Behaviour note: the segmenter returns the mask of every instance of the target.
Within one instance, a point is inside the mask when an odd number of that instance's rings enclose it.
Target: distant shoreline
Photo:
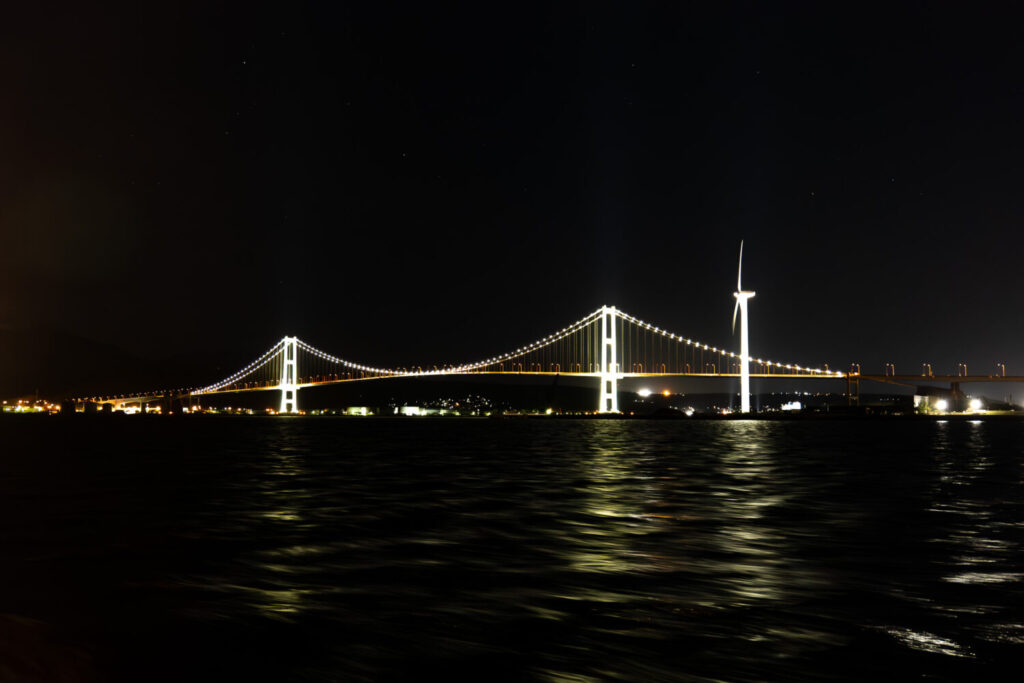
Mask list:
[[[817,421],[903,421],[923,422],[1024,421],[1024,412],[989,414],[954,414],[932,415],[870,414],[845,412],[777,413],[742,415],[737,414],[721,415],[717,414],[669,415],[590,414],[511,414],[484,416],[458,415],[430,416],[372,415],[361,416],[347,415],[278,415],[227,413],[164,416],[158,414],[136,415],[94,413],[88,414],[63,415],[56,413],[25,413],[0,413],[0,417],[13,419],[23,418],[104,421],[176,419],[196,420],[201,419],[303,419],[388,420],[412,421],[427,420],[433,421],[458,419],[511,421],[524,420],[623,420],[670,421],[782,421],[786,422]]]

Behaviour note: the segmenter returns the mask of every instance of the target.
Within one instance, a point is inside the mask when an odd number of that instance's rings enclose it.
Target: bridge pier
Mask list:
[[[615,307],[603,306],[601,313],[601,334],[599,375],[600,381],[598,413],[619,413],[618,402],[617,382],[618,376],[618,353],[615,320],[617,316]]]
[[[848,372],[846,376],[847,382],[847,391],[848,405],[853,406],[859,406],[859,397],[860,399],[859,387],[860,377]]]
[[[966,395],[961,389],[959,382],[951,382],[952,405],[951,407],[953,411],[961,412],[965,410],[967,406]]]
[[[279,412],[283,414],[293,414],[298,412],[297,391],[297,337],[289,337],[285,336],[282,348],[282,372],[279,386],[282,392]]]

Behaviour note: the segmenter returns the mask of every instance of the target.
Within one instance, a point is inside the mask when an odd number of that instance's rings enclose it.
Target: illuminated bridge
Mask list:
[[[664,330],[611,306],[601,307],[558,331],[503,354],[468,363],[386,368],[366,365],[332,355],[292,336],[284,337],[255,360],[229,376],[206,386],[175,392],[164,391],[91,398],[94,402],[121,405],[139,404],[167,399],[256,391],[280,391],[280,413],[298,413],[300,388],[333,384],[405,378],[471,375],[554,375],[597,379],[597,413],[618,413],[618,381],[625,378],[670,377],[741,378],[741,413],[749,410],[749,379],[845,379],[851,404],[858,402],[861,379],[910,387],[937,382],[950,385],[954,397],[960,396],[960,383],[975,382],[1024,382],[1024,377],[1007,376],[1003,367],[998,375],[968,375],[962,364],[956,375],[933,375],[928,366],[922,375],[896,374],[894,366],[888,365],[884,374],[863,374],[856,364],[847,372],[751,357],[719,348]]]
[[[858,401],[861,378],[914,387],[919,382],[950,381],[953,397],[960,397],[960,382],[981,381],[1024,381],[1024,377],[1005,377],[1005,366],[999,376],[968,376],[962,363],[956,376],[932,376],[929,365],[921,377],[896,375],[894,366],[888,365],[884,375],[862,375],[857,365],[848,373],[750,357],[747,312],[749,301],[756,293],[742,288],[743,241],[740,245],[732,329],[740,319],[740,353],[724,350],[660,328],[610,306],[603,306],[562,329],[507,353],[469,363],[390,368],[374,367],[337,357],[314,347],[296,337],[284,337],[249,365],[216,383],[177,394],[194,396],[253,391],[281,391],[280,413],[298,413],[298,393],[301,388],[338,383],[413,377],[471,375],[553,375],[596,378],[598,388],[597,413],[618,413],[618,379],[638,377],[739,377],[741,413],[750,411],[750,379],[847,379],[847,395],[852,403]],[[98,399],[102,403],[123,404],[136,402],[143,408],[147,401],[169,397],[169,391]]]
[[[737,377],[802,379],[843,378],[847,373],[757,358],[744,364],[741,354],[712,346],[659,328],[611,306],[601,307],[558,331],[503,354],[468,363],[388,368],[369,366],[329,354],[295,337],[284,337],[254,361],[221,381],[183,393],[192,396],[258,391],[281,391],[280,413],[298,413],[298,393],[301,388],[338,383],[404,378],[467,375],[553,375],[596,378],[598,391],[597,413],[618,413],[618,380],[635,377]],[[165,392],[99,398],[99,403],[127,403],[161,399]]]

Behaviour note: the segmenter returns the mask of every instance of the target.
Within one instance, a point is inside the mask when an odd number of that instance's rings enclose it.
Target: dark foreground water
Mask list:
[[[866,679],[1017,680],[1024,654],[1024,423],[836,422],[722,422],[107,418],[0,419],[0,680],[219,680],[342,681],[436,678],[486,680],[861,680]]]

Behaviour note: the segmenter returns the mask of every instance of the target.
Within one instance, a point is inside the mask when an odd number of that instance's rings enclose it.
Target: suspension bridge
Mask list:
[[[400,378],[470,375],[554,375],[597,379],[596,413],[618,413],[618,381],[626,378],[669,377],[738,378],[740,382],[740,413],[750,412],[750,379],[846,379],[849,402],[858,403],[861,379],[915,387],[922,383],[949,382],[954,397],[961,397],[961,382],[1022,382],[1024,377],[1006,376],[1004,366],[998,376],[969,376],[963,363],[955,376],[932,375],[930,365],[922,375],[897,375],[891,363],[883,375],[862,374],[858,365],[847,372],[756,358],[749,355],[747,315],[748,302],[756,294],[741,287],[743,245],[741,241],[733,323],[734,332],[738,313],[740,321],[740,353],[716,347],[657,327],[612,306],[603,306],[562,329],[509,352],[469,363],[387,368],[370,366],[331,355],[293,336],[286,336],[248,365],[215,383],[193,389],[144,393],[88,399],[93,402],[124,406],[135,403],[144,410],[148,401],[254,391],[280,391],[280,414],[299,413],[299,389],[323,385]]]
[[[758,358],[747,358],[738,353],[697,341],[650,324],[612,306],[603,306],[560,330],[506,353],[468,363],[386,368],[366,365],[329,354],[294,336],[286,336],[246,366],[231,375],[209,385],[172,393],[196,397],[239,392],[280,391],[280,413],[293,414],[299,411],[299,389],[337,383],[375,381],[400,378],[470,375],[554,375],[597,379],[596,413],[618,413],[618,382],[624,378],[663,377],[742,378],[745,373],[751,378],[841,379],[846,372]],[[99,403],[126,404],[160,399],[172,392],[150,392],[92,399]]]
[[[725,378],[775,380],[845,380],[851,402],[857,402],[861,379],[910,387],[933,382],[950,384],[955,396],[961,382],[1024,382],[1024,377],[1006,375],[1004,367],[998,375],[968,375],[964,366],[963,374],[935,375],[925,371],[922,375],[897,374],[891,365],[881,374],[862,374],[858,365],[847,371],[751,357],[714,346],[660,328],[612,306],[603,306],[561,329],[508,352],[469,363],[387,368],[366,365],[327,353],[294,336],[286,336],[237,372],[209,385],[184,390],[148,392],[102,397],[90,397],[90,401],[122,407],[173,398],[198,397],[241,392],[280,391],[280,414],[298,414],[300,389],[332,384],[407,378],[470,375],[501,375],[586,377],[596,379],[595,413],[618,413],[618,381],[628,378],[660,377]]]

